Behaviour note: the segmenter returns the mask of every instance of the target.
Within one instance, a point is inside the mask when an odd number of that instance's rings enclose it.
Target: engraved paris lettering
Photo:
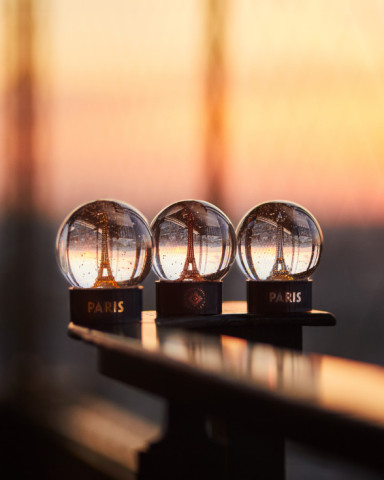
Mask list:
[[[269,303],[301,303],[302,299],[302,292],[298,291],[299,292],[269,292]]]
[[[89,301],[88,304],[88,313],[94,314],[99,313],[123,313],[124,311],[124,301],[111,301],[99,302],[101,301],[95,302]]]

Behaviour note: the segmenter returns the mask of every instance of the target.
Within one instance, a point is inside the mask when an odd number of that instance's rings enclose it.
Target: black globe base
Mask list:
[[[70,309],[71,321],[76,324],[88,327],[110,324],[120,324],[141,321],[142,303],[142,286],[136,286],[124,288],[92,288],[86,289],[70,287]]]
[[[183,316],[216,315],[222,313],[222,281],[212,282],[200,282],[179,281],[174,282],[168,281],[156,281],[156,308],[158,317]]]
[[[272,281],[255,281],[247,280],[247,301],[248,313],[256,315],[271,314],[294,314],[302,312],[308,312],[312,310],[312,283],[310,280]]]

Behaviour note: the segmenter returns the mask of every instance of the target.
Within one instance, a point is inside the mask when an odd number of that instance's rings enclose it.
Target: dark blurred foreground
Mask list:
[[[159,399],[125,387],[102,377],[97,372],[96,351],[67,337],[66,328],[69,320],[68,303],[68,286],[59,271],[55,261],[54,246],[56,227],[35,218],[21,223],[7,220],[0,231],[2,247],[2,290],[0,390],[3,408],[0,414],[3,464],[10,464],[19,477],[27,472],[39,472],[40,478],[63,478],[70,475],[74,478],[126,478],[119,469],[100,466],[92,453],[74,441],[78,435],[76,419],[79,411],[95,426],[94,434],[107,431],[105,427],[96,428],[99,420],[111,414],[110,429],[114,438],[114,408],[127,410],[127,426],[138,420],[136,427],[139,438],[148,439],[148,431],[159,429],[163,422],[164,403]],[[325,246],[321,263],[314,277],[314,308],[328,310],[336,315],[338,325],[332,328],[306,327],[304,334],[305,350],[384,365],[384,332],[382,299],[384,295],[384,253],[381,247],[384,237],[384,228],[327,228],[324,233]],[[289,479],[373,479],[377,477],[362,470],[297,446],[291,445],[288,449],[287,467]],[[244,279],[236,265],[224,281],[224,300],[245,300]],[[145,309],[154,309],[154,274],[145,280]],[[65,419],[72,419],[71,428],[61,429]],[[25,452],[23,462],[17,462],[21,452]],[[91,402],[96,402],[97,408],[92,410]],[[137,448],[134,440],[131,448]]]

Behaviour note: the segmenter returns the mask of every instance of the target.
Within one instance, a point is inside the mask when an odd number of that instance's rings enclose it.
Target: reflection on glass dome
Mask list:
[[[134,208],[121,202],[106,200],[99,200],[82,205],[72,212],[65,220],[59,230],[56,245],[57,259],[63,273],[72,286],[84,288],[118,288],[139,284],[145,277],[151,268],[152,258],[152,239],[149,227],[143,216]]]
[[[162,280],[177,281],[216,281],[222,279],[229,270],[235,256],[236,240],[233,227],[227,216],[216,207],[206,202],[191,200],[177,202],[169,206],[159,213],[152,223],[152,228],[155,246],[154,269],[157,274]]]
[[[302,207],[293,203],[276,201],[261,204],[255,207],[244,216],[237,229],[238,255],[238,262],[241,268],[248,277],[253,280],[300,280],[308,278],[314,271],[319,263],[322,247],[322,233],[319,225],[313,216]]]

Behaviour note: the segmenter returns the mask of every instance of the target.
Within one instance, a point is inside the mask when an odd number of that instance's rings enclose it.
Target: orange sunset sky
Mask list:
[[[128,0],[39,0],[37,18],[38,110],[38,180],[43,208],[53,218],[61,218],[80,203],[97,198],[116,198],[136,206],[150,219],[166,204],[185,198],[209,199],[204,162],[204,80],[206,61],[206,2],[193,0],[134,1]],[[235,223],[255,204],[271,199],[288,199],[306,206],[323,224],[384,224],[384,5],[380,1],[342,0],[302,0],[282,1],[227,0],[222,2],[225,13],[225,121],[223,167],[226,212]],[[0,105],[4,112],[7,78],[3,71],[1,75]],[[2,114],[0,132],[4,138],[6,118]],[[0,186],[5,186],[7,169],[3,167]],[[1,35],[5,36],[3,19]],[[8,1],[0,0],[3,8]]]

